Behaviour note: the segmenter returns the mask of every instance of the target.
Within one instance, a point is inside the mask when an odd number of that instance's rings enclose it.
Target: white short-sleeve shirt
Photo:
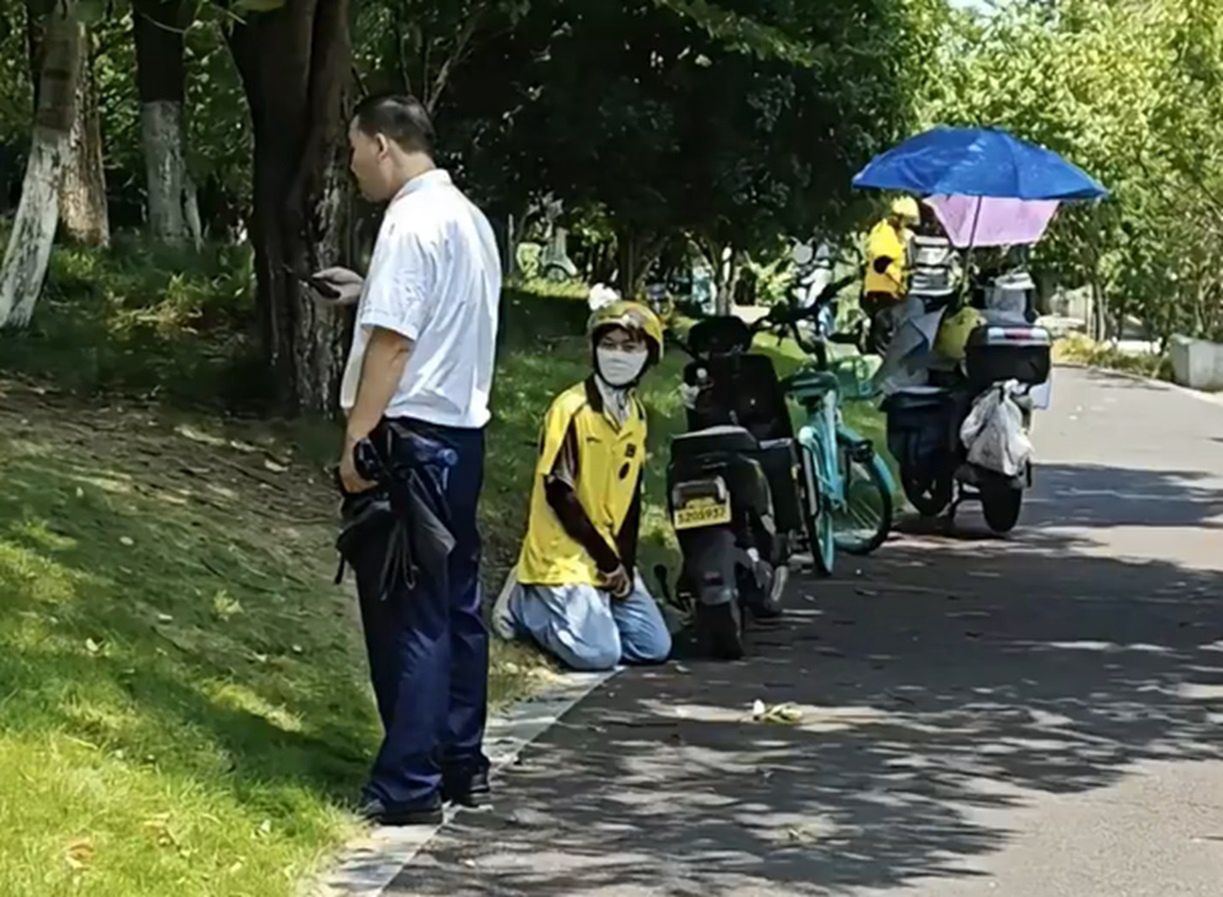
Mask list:
[[[434,170],[410,180],[389,204],[381,225],[358,309],[352,346],[341,389],[341,406],[347,414],[355,403],[366,348],[373,327],[389,329],[414,341],[400,384],[385,411],[389,418],[409,417],[444,426],[479,428],[488,423],[501,279],[501,265],[495,236],[485,216],[452,182],[445,170]]]

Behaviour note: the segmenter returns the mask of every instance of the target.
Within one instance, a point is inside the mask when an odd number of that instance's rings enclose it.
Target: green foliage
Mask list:
[[[186,105],[188,168],[200,191],[199,199],[205,227],[218,239],[239,228],[251,206],[252,139],[245,97],[232,57],[224,41],[222,30],[227,21],[225,14],[205,3],[186,38]]]
[[[79,20],[88,27],[95,26],[104,21],[107,15],[110,4],[109,0],[77,0],[77,15]]]
[[[562,200],[575,231],[589,219],[602,242],[619,237],[644,263],[679,234],[715,248],[761,249],[781,234],[835,229],[856,215],[848,177],[864,160],[910,128],[915,88],[923,78],[942,0],[797,4],[789,0],[632,0],[584,0],[579,4],[550,0],[379,0],[354,6],[354,57],[363,91],[412,90],[436,108],[447,163],[477,199],[497,215],[513,213],[523,220],[544,196]],[[237,232],[249,208],[251,143],[244,98],[222,33],[236,15],[260,14],[280,5],[281,0],[246,0],[233,6],[199,3],[187,33],[187,113],[189,168],[198,187],[205,226],[218,238]],[[113,226],[130,227],[143,223],[145,177],[129,5],[88,2],[107,14],[91,18]],[[0,82],[0,146],[11,144],[18,160],[28,141],[30,89],[21,27],[0,30],[3,58]],[[10,24],[25,15],[20,0],[0,0]]]
[[[453,72],[438,114],[442,132],[455,154],[454,164],[484,203],[499,212],[521,214],[547,196],[563,200],[570,219],[579,224],[588,213],[610,221],[615,235],[647,259],[676,234],[688,234],[710,244],[755,248],[770,245],[780,233],[804,233],[846,222],[852,210],[849,177],[864,160],[909,127],[912,105],[907,52],[929,38],[912,32],[926,26],[919,15],[933,0],[884,5],[858,0],[849,4],[729,3],[588,0],[581,5],[537,0],[508,27],[490,35]]]
[[[354,51],[365,91],[371,93],[391,91],[414,93],[432,109],[442,102],[454,71],[473,55],[485,52],[485,42],[492,33],[514,28],[531,6],[530,0],[445,0],[441,2],[426,0],[383,0],[357,5],[354,33]]]
[[[25,10],[23,0],[0,0],[0,149],[6,153],[0,163],[0,191],[6,192],[9,182],[20,177],[20,164],[28,147],[30,125],[33,108],[33,95],[29,74],[29,59],[25,36]],[[4,200],[0,197],[0,208]]]
[[[794,267],[785,244],[777,244],[768,252],[761,253],[759,260],[750,259],[745,263],[744,268],[751,271],[756,280],[756,304],[770,306],[789,301],[789,295],[794,279]]]
[[[1110,343],[1100,343],[1081,335],[1074,335],[1058,341],[1054,348],[1055,361],[1059,363],[1079,364],[1108,369],[1166,381],[1173,381],[1173,372],[1170,358],[1167,354],[1131,353],[1124,352]]]
[[[1163,338],[1176,331],[1216,338],[1223,336],[1223,249],[1217,223],[1223,211],[1223,140],[1215,124],[1223,92],[1223,2],[1205,0],[1183,3],[1167,0],[1146,4],[1065,0],[1054,13],[1042,6],[1014,3],[985,22],[962,16],[948,26],[938,59],[947,76],[927,84],[923,97],[925,121],[999,124],[1061,152],[1102,180],[1113,192],[1112,200],[1099,208],[1077,209],[1065,215],[1040,253],[1041,264],[1069,285],[1092,284],[1114,323],[1137,314]]]
[[[49,378],[79,394],[91,396],[114,390],[193,404],[251,407],[270,397],[246,333],[252,313],[250,252],[244,247],[210,245],[202,252],[156,248],[141,240],[121,235],[110,251],[63,247],[53,254],[43,303],[29,333],[0,335],[0,364],[7,370]]]
[[[816,62],[817,50],[779,28],[704,0],[656,0],[656,4],[688,19],[705,31],[710,37],[737,51],[751,53],[763,59],[778,59],[802,66],[810,66]]]

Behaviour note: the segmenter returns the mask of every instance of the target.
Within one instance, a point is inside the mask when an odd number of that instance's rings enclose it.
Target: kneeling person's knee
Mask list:
[[[602,671],[614,668],[621,660],[622,646],[621,635],[604,597],[592,587],[579,586],[559,589],[547,594],[549,609],[547,623],[537,635],[537,640],[566,666],[579,671]]]
[[[621,659],[621,645],[617,642],[613,644],[590,644],[573,647],[563,653],[560,658],[567,666],[576,671],[583,672],[600,672],[614,669]]]
[[[639,580],[635,593],[624,602],[612,606],[623,647],[624,660],[631,663],[644,664],[662,663],[669,657],[672,646],[671,636],[660,608]]]
[[[625,650],[626,658],[640,664],[659,664],[665,662],[669,657],[672,647],[672,637],[664,624],[641,631],[635,634],[631,648],[632,658],[628,657],[630,649],[627,644]]]

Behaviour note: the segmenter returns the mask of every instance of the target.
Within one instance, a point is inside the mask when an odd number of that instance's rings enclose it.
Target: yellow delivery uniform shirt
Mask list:
[[[614,551],[616,539],[634,502],[645,460],[647,426],[643,406],[633,398],[624,425],[619,427],[602,409],[602,401],[595,386],[587,381],[571,387],[555,399],[545,417],[530,498],[528,527],[517,567],[517,580],[524,585],[555,585],[578,584],[598,586],[602,583],[595,562],[581,545],[567,534],[548,501],[544,488],[568,437],[577,455],[576,495],[590,522]]]
[[[903,229],[899,231],[886,219],[877,224],[868,235],[866,250],[866,266],[864,286],[864,294],[886,294],[898,299],[902,298],[905,290],[905,273],[909,232]],[[893,259],[885,273],[881,274],[874,270],[874,260],[881,257]]]

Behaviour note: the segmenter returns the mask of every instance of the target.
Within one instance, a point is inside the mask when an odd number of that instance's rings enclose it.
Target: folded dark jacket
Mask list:
[[[345,562],[355,568],[360,576],[377,575],[378,593],[383,600],[393,593],[412,591],[424,579],[430,587],[448,593],[449,557],[455,546],[445,495],[448,476],[457,459],[452,449],[411,430],[409,426],[396,421],[385,421],[356,447],[356,466],[360,476],[377,484],[373,490],[358,494],[345,493],[342,485],[341,528],[336,545],[342,559],[337,581],[342,575]]]

